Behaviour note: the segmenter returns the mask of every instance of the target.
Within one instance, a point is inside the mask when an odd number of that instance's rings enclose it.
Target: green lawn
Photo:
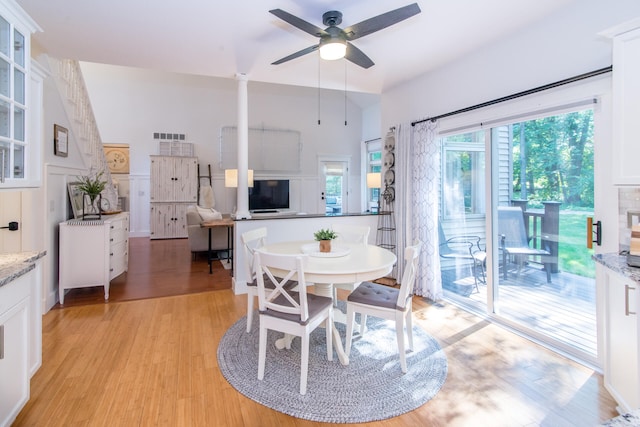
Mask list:
[[[587,238],[586,235],[586,217],[593,216],[593,212],[561,211],[560,216],[559,266],[560,271],[574,274],[586,277],[595,278],[595,273],[594,262],[591,258],[593,250],[586,247]]]

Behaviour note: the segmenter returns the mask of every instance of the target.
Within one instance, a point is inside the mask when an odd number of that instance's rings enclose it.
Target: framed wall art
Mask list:
[[[73,213],[74,219],[82,219],[84,214],[83,211],[83,201],[84,193],[78,189],[80,182],[70,182],[67,184],[68,188],[69,199]]]
[[[129,174],[129,144],[112,144],[104,143],[103,148],[109,169],[112,174]]]
[[[67,157],[68,155],[68,130],[60,125],[54,124],[54,153],[56,156]]]

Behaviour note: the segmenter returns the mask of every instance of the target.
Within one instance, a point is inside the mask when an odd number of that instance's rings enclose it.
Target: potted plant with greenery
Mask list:
[[[319,241],[319,248],[320,252],[331,252],[331,240],[335,239],[338,235],[333,230],[327,229],[321,229],[314,233],[314,237],[316,241]]]
[[[84,200],[83,196],[83,218],[90,216],[96,216],[100,217],[101,208],[99,204],[95,203],[106,186],[106,180],[102,179],[104,172],[100,172],[92,175],[78,177],[78,182],[77,189],[83,192],[89,199],[88,212],[85,211]]]

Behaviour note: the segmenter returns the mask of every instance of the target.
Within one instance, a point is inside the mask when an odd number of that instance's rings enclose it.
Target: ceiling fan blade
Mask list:
[[[357,39],[375,32],[395,24],[411,17],[421,12],[417,2],[382,14],[353,25],[344,29],[344,32],[347,40],[351,41]]]
[[[293,15],[283,10],[279,9],[274,9],[269,11],[271,13],[288,23],[305,32],[311,35],[319,37],[324,35],[328,35],[325,30],[316,26]]]
[[[347,41],[347,47],[346,51],[345,58],[355,64],[367,69],[374,65],[374,62],[365,54],[359,49]]]
[[[296,58],[315,51],[319,48],[319,43],[318,45],[314,45],[294,53],[278,60],[272,63],[272,65],[278,65],[280,64]]]

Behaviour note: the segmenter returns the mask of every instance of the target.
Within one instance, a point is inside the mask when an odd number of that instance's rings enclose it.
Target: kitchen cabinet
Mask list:
[[[30,379],[40,366],[42,358],[42,338],[40,302],[41,271],[39,263],[29,255],[30,262],[14,261],[11,266],[6,262],[0,262],[0,339],[0,426],[7,426],[11,424],[30,397]],[[7,279],[7,271],[10,278],[9,282],[5,283]],[[0,257],[12,256],[8,254]]]
[[[186,213],[188,205],[197,203],[198,179],[198,170],[197,158],[193,157],[163,156],[151,156],[151,180],[150,199],[151,203],[150,220],[150,239],[187,238]]]
[[[0,64],[0,94],[2,98],[0,105],[0,135],[3,139],[0,143],[0,189],[36,187],[41,186],[41,149],[43,132],[42,127],[44,80],[48,74],[36,61],[31,59],[31,35],[42,30],[37,24],[15,1],[0,1],[0,50],[2,57]]]
[[[97,286],[104,286],[105,300],[109,299],[109,286],[112,279],[128,270],[129,230],[129,212],[110,216],[103,216],[102,220],[89,221],[77,220],[70,220],[60,224],[59,277],[59,296],[60,304],[64,304],[64,293],[68,289]]]
[[[638,312],[640,297],[638,282],[615,271],[607,268],[598,267],[604,287],[604,376],[605,386],[619,405],[619,412],[624,413],[640,407],[640,349]]]
[[[614,155],[612,171],[614,184],[621,185],[640,185],[640,169],[637,165],[637,160],[640,155],[640,146],[637,142],[637,134],[636,121],[640,114],[640,19],[635,19],[604,32],[603,35],[611,37],[612,41],[613,67],[612,87],[613,107],[613,130],[612,151]]]

